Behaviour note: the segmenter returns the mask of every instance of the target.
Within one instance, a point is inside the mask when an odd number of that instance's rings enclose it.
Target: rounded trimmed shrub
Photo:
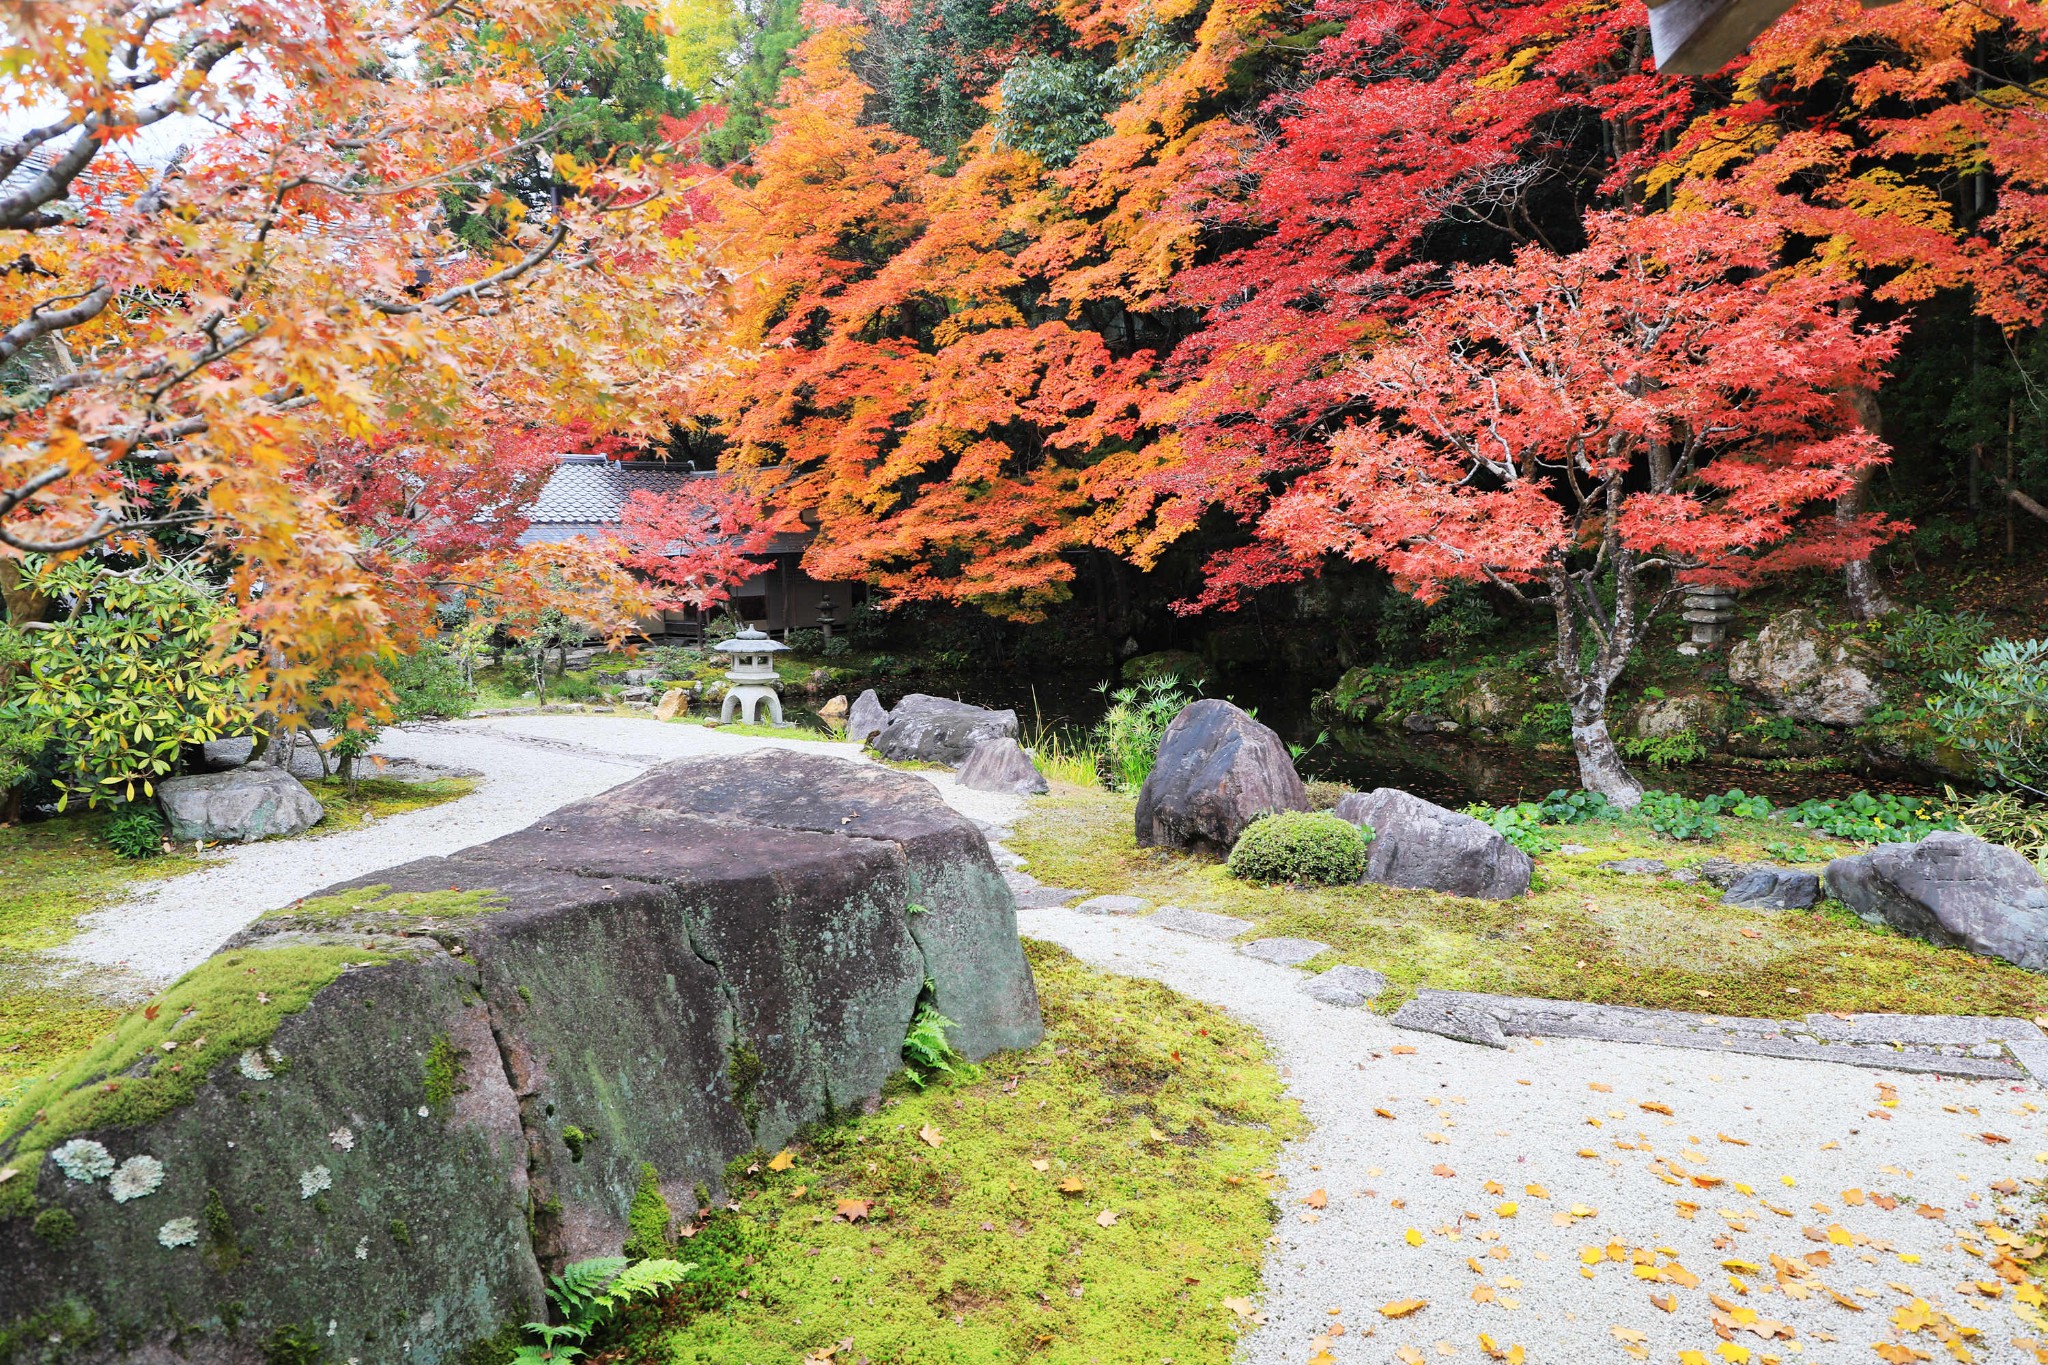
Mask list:
[[[1246,827],[1230,853],[1226,866],[1232,876],[1251,881],[1338,885],[1357,882],[1366,869],[1371,831],[1325,811],[1290,811],[1261,816]]]

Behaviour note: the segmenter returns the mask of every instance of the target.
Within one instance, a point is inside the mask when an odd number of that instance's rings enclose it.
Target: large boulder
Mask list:
[[[1531,859],[1486,823],[1393,788],[1378,788],[1369,793],[1346,795],[1334,809],[1334,814],[1373,830],[1365,881],[1396,886],[1435,890],[1474,898],[1505,899],[1523,894],[1529,888],[1533,867]]]
[[[156,800],[168,823],[170,836],[175,841],[244,842],[302,834],[320,820],[324,811],[318,800],[291,772],[264,764],[218,772],[163,779],[156,784]]]
[[[945,698],[912,693],[902,698],[889,713],[888,721],[873,742],[880,756],[895,761],[920,761],[958,768],[977,744],[990,739],[1016,738],[1020,732],[1015,710],[992,710]]]
[[[0,1343],[35,1343],[23,1361],[189,1365],[346,1358],[432,1365],[543,1311],[542,1278],[567,1261],[618,1253],[645,1170],[679,1214],[720,1193],[729,1161],[871,1099],[902,1063],[902,1040],[922,997],[956,1022],[949,1041],[970,1058],[1036,1042],[1043,1032],[1008,890],[978,829],[917,777],[820,755],[782,752],[673,763],[495,841],[358,879],[266,917],[83,1056],[0,1112]]]
[[[846,738],[857,744],[864,745],[887,726],[890,712],[880,704],[876,691],[868,689],[862,692],[852,704],[848,714]]]
[[[1884,703],[1881,690],[1863,666],[1859,652],[1847,641],[1838,639],[1803,608],[1776,617],[1753,639],[1741,641],[1729,651],[1728,677],[1748,694],[1790,718],[1837,727],[1859,726]]]
[[[1671,695],[1642,699],[1628,713],[1625,725],[1631,734],[1640,739],[1666,739],[1690,732],[1703,736],[1721,734],[1725,729],[1724,719],[1725,706],[1718,698],[1702,693],[1679,693]]]
[[[1283,741],[1276,733],[1227,701],[1206,698],[1186,706],[1171,722],[1161,740],[1156,761],[1139,794],[1135,814],[1137,841],[1141,846],[1199,848],[1226,854],[1247,825],[1263,813],[1310,808],[1307,793]]]
[[[1868,853],[1834,859],[1824,872],[1828,892],[1865,919],[1930,941],[2002,959],[2029,970],[2048,970],[2048,886],[2022,854],[1961,832],[1943,831],[1913,843],[1882,844]]]
[[[984,741],[976,745],[958,771],[956,780],[960,786],[975,790],[1023,795],[1043,794],[1049,790],[1048,782],[1016,739],[1005,738]]]

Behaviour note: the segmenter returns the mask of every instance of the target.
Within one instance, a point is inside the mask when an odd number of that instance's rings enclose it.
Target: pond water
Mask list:
[[[1415,736],[1363,726],[1331,726],[1311,714],[1312,693],[1283,679],[1238,677],[1229,687],[1210,690],[1248,708],[1289,742],[1307,747],[1296,762],[1304,777],[1336,781],[1360,790],[1389,785],[1455,808],[1478,800],[1497,805],[1544,797],[1554,790],[1578,788],[1577,764],[1570,753],[1458,736]],[[848,685],[849,697],[872,685],[887,705],[908,692],[923,691],[990,707],[1016,709],[1026,737],[1046,732],[1082,737],[1109,705],[1096,677],[1058,676],[1035,679],[992,675],[948,680],[887,678]],[[1844,796],[1860,790],[1939,794],[1919,773],[1866,766],[1838,771],[1773,772],[1741,760],[1710,760],[1661,772],[1639,767],[1636,775],[1645,785],[1697,797],[1738,788],[1787,806],[1812,797]]]

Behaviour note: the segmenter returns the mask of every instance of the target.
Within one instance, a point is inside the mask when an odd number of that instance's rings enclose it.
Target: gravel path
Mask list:
[[[661,761],[771,747],[794,747],[860,756],[855,746],[728,735],[696,725],[665,724],[634,717],[538,715],[414,725],[386,730],[377,747],[378,755],[478,773],[478,791],[467,797],[341,833],[223,848],[211,867],[144,888],[134,899],[86,917],[80,934],[51,955],[101,967],[118,967],[149,988],[167,983],[210,955],[223,941],[258,916],[328,885],[428,856],[443,855],[518,830],[552,808],[608,790]]]
[[[1956,1360],[2036,1361],[2016,1340],[2048,1337],[2026,1319],[1989,1263],[1964,1251],[2000,1201],[1991,1182],[2038,1177],[2048,1143],[2035,1087],[1579,1040],[1518,1040],[1505,1052],[1394,1029],[1381,1017],[1308,999],[1300,972],[1140,920],[1044,908],[1020,912],[1023,933],[1061,944],[1101,969],[1156,979],[1250,1021],[1266,1035],[1315,1132],[1285,1150],[1275,1188],[1283,1213],[1267,1267],[1266,1322],[1246,1337],[1244,1365],[1301,1365],[1325,1348],[1336,1362],[1486,1361],[1482,1333],[1504,1354],[1519,1344],[1531,1365],[1643,1359],[1670,1364],[1951,1360],[1932,1328],[1902,1333],[1892,1317],[1918,1300],[1975,1333]],[[1427,1304],[1395,1319],[1379,1311],[1406,1299]],[[1874,1356],[1877,1343],[1897,1344],[1923,1354]],[[1781,1287],[1772,1256],[1796,1268]]]

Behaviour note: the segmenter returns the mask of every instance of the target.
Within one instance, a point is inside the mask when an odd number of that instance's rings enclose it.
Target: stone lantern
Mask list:
[[[817,610],[817,618],[822,634],[822,638],[828,641],[832,638],[832,630],[835,623],[835,606],[831,595],[828,591],[821,594]]]
[[[1683,590],[1683,618],[1690,626],[1690,639],[1677,647],[1681,655],[1696,656],[1711,652],[1726,641],[1728,624],[1734,617],[1735,591],[1724,587],[1688,585]]]
[[[732,663],[725,675],[730,684],[721,707],[721,722],[730,722],[736,709],[745,723],[754,723],[759,705],[765,700],[774,724],[782,725],[783,715],[777,688],[778,677],[773,660],[774,653],[786,650],[788,646],[749,626],[714,648],[729,654]]]

